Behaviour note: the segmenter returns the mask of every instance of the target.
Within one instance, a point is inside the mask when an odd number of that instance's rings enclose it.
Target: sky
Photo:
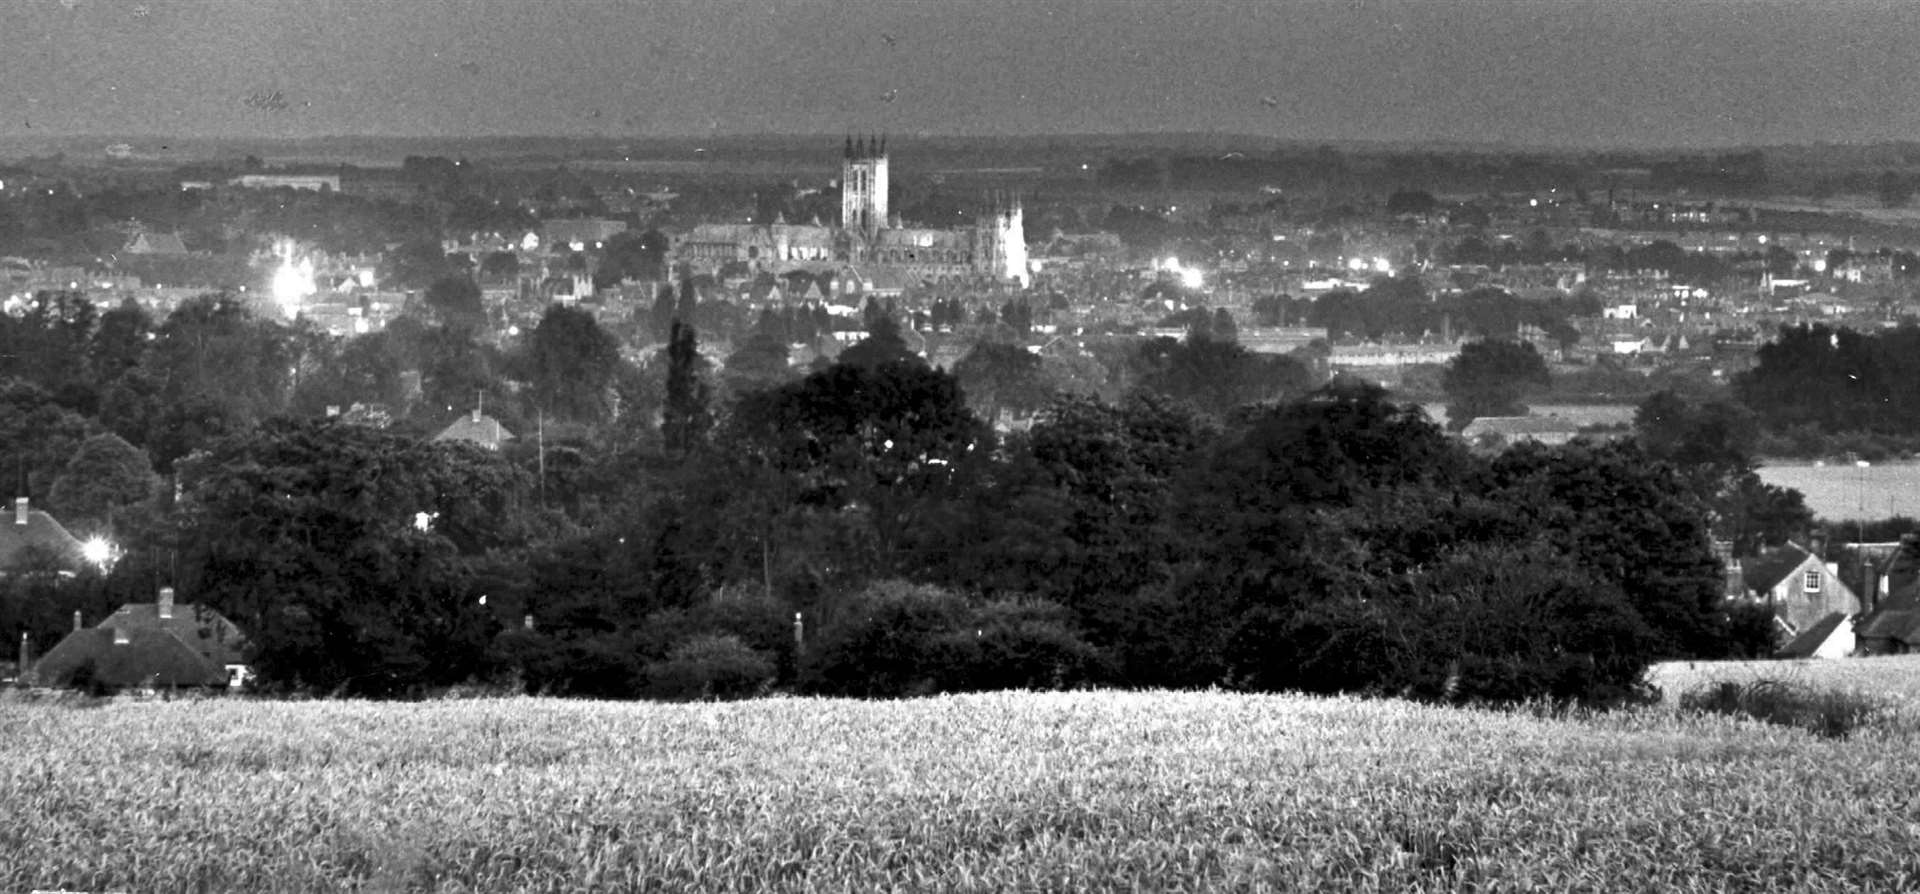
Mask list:
[[[873,132],[982,135],[1220,132],[1314,141],[1374,140],[1572,147],[1709,147],[1920,139],[1920,4],[1904,0],[1660,0],[1424,0],[510,0],[0,0],[0,136],[102,135],[273,138],[348,135],[454,136],[501,135],[687,136],[704,134]]]

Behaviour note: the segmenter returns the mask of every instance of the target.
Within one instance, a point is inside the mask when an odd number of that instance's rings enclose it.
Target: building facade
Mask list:
[[[783,273],[796,269],[822,270],[838,266],[856,266],[865,276],[931,283],[986,280],[1025,287],[1030,281],[1023,209],[1017,197],[998,197],[989,211],[979,215],[971,226],[948,228],[911,227],[889,212],[889,160],[883,140],[848,138],[843,154],[841,218],[836,225],[789,223],[783,216],[768,224],[702,224],[675,242],[673,259],[709,273],[730,262],[744,263],[751,272]]]

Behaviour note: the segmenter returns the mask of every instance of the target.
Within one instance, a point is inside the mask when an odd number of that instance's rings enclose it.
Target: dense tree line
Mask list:
[[[788,368],[778,336],[738,347],[721,374],[699,352],[699,330],[673,317],[657,359],[630,364],[587,315],[557,307],[515,346],[482,349],[456,320],[407,319],[383,333],[332,344],[209,297],[157,324],[121,307],[80,326],[89,310],[52,301],[23,338],[77,343],[83,369],[13,367],[10,396],[35,435],[5,435],[46,493],[95,518],[111,512],[128,554],[109,576],[68,586],[62,601],[146,599],[159,579],[227,612],[253,635],[262,684],[275,690],[407,695],[466,681],[496,681],[562,695],[738,696],[776,685],[812,692],[878,695],[1015,686],[1210,686],[1413,694],[1434,699],[1625,698],[1653,657],[1722,654],[1731,646],[1710,539],[1709,493],[1677,464],[1697,459],[1661,440],[1475,453],[1377,389],[1342,381],[1315,391],[1303,366],[1203,334],[1137,343],[1110,358],[1127,382],[1118,401],[1048,388],[1040,356],[984,342],[950,373],[916,357],[883,307],[863,340],[807,373]],[[462,413],[481,394],[502,418],[545,427],[497,452],[429,442],[433,408],[384,430],[324,416],[318,401],[398,388],[418,373],[422,391]],[[0,606],[46,641],[65,627],[58,615],[27,607],[23,577]],[[109,441],[113,387],[129,389],[136,424]],[[1032,423],[1009,434],[985,421],[1004,410]],[[176,474],[177,488],[155,486],[153,470]]]

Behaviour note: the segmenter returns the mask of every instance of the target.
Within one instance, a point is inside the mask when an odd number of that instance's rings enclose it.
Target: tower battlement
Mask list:
[[[849,134],[843,158],[842,187],[842,228],[869,234],[888,225],[888,160],[884,137],[868,137],[857,140]]]

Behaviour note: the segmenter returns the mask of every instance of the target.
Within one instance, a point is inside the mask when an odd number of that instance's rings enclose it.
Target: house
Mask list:
[[[1570,420],[1555,416],[1512,416],[1508,417],[1477,417],[1462,430],[1461,435],[1469,444],[1490,446],[1500,448],[1523,441],[1532,441],[1551,446],[1565,444],[1579,435],[1579,426]]]
[[[504,428],[498,420],[483,413],[477,408],[469,414],[461,417],[434,437],[433,441],[463,441],[475,444],[489,450],[498,451],[506,441],[512,440],[515,436]]]
[[[210,607],[192,603],[176,605],[172,587],[163,587],[155,603],[127,603],[93,628],[82,628],[78,611],[75,615],[75,628],[33,666],[32,679],[40,686],[66,686],[88,681],[112,687],[239,687],[248,676],[244,657],[247,642],[235,624]]]
[[[186,255],[188,251],[180,237],[175,233],[164,233],[141,232],[126,245],[122,252],[130,254]]]
[[[0,524],[0,575],[19,571],[50,570],[69,575],[76,573],[84,567],[86,561],[82,543],[48,513],[30,507],[28,497],[16,498],[13,515],[6,524]]]
[[[1859,652],[1864,655],[1904,654],[1920,650],[1920,587],[1911,586],[1894,593],[1861,618],[1854,627]]]
[[[1831,659],[1847,657],[1855,653],[1857,647],[1856,628],[1851,618],[1842,612],[1832,612],[1802,632],[1773,655],[1777,659],[1799,659],[1816,658]]]
[[[1836,613],[1852,618],[1864,609],[1858,597],[1840,578],[1836,567],[1823,562],[1817,555],[1791,542],[1785,546],[1761,556],[1741,560],[1740,571],[1746,590],[1746,600],[1771,607],[1778,628],[1787,636],[1797,638]]]

